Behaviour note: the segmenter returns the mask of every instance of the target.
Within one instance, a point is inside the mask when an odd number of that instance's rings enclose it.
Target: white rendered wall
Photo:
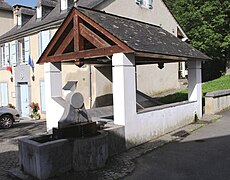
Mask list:
[[[202,76],[201,65],[201,61],[189,61],[188,64],[188,100],[191,102],[196,101],[197,103],[197,109],[196,113],[199,119],[200,118],[202,117]]]
[[[129,54],[117,53],[119,54],[114,54],[112,58],[112,62],[113,68],[112,67],[113,75],[113,96],[114,118],[114,123],[118,125],[125,125],[125,128],[129,126],[132,123],[136,116],[136,91],[135,64],[134,66],[135,59],[134,54]]]
[[[56,63],[55,65],[52,63],[46,63],[44,64],[45,82],[45,87],[46,107],[46,115],[47,131],[50,132],[51,132],[53,127],[58,127],[58,122],[60,119],[64,111],[64,108],[58,103],[54,100],[55,96],[57,98],[62,97],[62,82],[61,65],[60,63]]]
[[[125,128],[126,132],[126,141],[128,141],[129,147],[143,143],[161,135],[162,135],[176,129],[184,126],[190,123],[194,120],[197,104],[197,102],[194,102],[190,103],[180,105],[172,106],[171,106],[167,108],[163,106],[161,110],[160,107],[156,108],[152,108],[149,112],[138,113],[136,117],[129,126]]]

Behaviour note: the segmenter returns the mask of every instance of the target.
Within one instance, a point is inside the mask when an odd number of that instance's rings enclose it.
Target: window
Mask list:
[[[41,5],[37,7],[37,12],[36,10],[37,15],[37,19],[41,19],[42,17],[42,6]]]
[[[12,52],[12,64],[13,66],[17,66],[19,64],[23,64],[28,62],[28,61],[30,50],[29,37],[26,37],[19,40],[15,41],[13,41],[11,42]]]
[[[25,47],[24,38],[17,41],[18,42],[17,45],[17,62],[20,63],[25,63]]]
[[[21,15],[18,15],[17,18],[17,25],[20,26],[22,25],[22,20]]]
[[[136,4],[142,7],[149,8],[147,9],[152,9],[153,7],[153,0],[136,0]]]
[[[45,85],[44,81],[40,81],[40,100],[41,108],[41,112],[45,113],[46,111],[45,95]]]
[[[41,55],[47,46],[50,41],[50,32],[48,29],[47,31],[43,31],[38,34],[39,49],[39,56],[41,56]]]
[[[8,88],[7,83],[0,83],[0,89],[1,97],[0,95],[1,99],[1,103],[0,101],[1,104],[0,105],[3,106],[7,106],[9,104],[8,95]]]
[[[0,67],[2,68],[6,66],[5,57],[5,45],[1,45],[0,48]]]
[[[61,0],[61,11],[67,10],[68,2],[68,0]]]
[[[6,43],[5,46],[5,60],[6,66],[9,66],[10,64],[10,47],[9,43]]]

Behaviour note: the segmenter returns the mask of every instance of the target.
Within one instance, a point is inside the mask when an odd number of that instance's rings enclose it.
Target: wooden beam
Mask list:
[[[75,52],[68,53],[60,55],[56,55],[52,56],[46,58],[46,62],[61,62],[70,61],[72,60],[79,61],[79,59],[86,59],[102,57],[107,56],[113,55],[115,53],[120,53],[124,51],[122,48],[117,45],[116,45],[105,48],[100,48],[87,50]]]
[[[80,34],[80,28],[79,24],[82,23],[82,19],[80,19],[78,15],[74,15],[74,28],[73,26],[74,30],[74,52],[83,50],[84,48],[84,40],[82,36]]]
[[[92,31],[86,27],[86,26],[81,23],[79,24],[80,28],[80,34],[85,38],[91,43],[95,46],[99,48],[107,47],[112,46],[104,40]]]
[[[119,39],[115,37],[106,30],[100,26],[100,25],[96,23],[88,17],[82,13],[76,10],[76,14],[80,15],[78,16],[80,17],[86,22],[96,29],[107,37],[118,45],[125,51],[122,52],[126,53],[130,53],[135,51],[132,49],[120,40]]]
[[[160,59],[159,62],[162,62],[162,59],[168,60],[166,59],[177,61],[186,61],[190,58],[177,56],[167,55],[159,54],[149,53],[139,52],[135,52],[135,56],[138,57],[147,58]]]
[[[55,55],[60,54],[62,54],[64,51],[68,46],[73,39],[74,37],[74,31],[73,28],[65,38],[64,40],[58,48],[56,52],[55,51]]]
[[[75,15],[75,11],[72,11],[69,15],[64,21],[54,36],[47,47],[42,55],[39,60],[43,60],[44,62],[44,58],[47,57],[50,52],[61,36],[69,24],[72,20],[73,19],[72,17],[74,13]],[[39,61],[38,61],[38,63],[44,63]]]

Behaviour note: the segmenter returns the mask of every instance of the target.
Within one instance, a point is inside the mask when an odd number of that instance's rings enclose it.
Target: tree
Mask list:
[[[185,31],[191,41],[191,45],[198,49],[212,58],[213,60],[209,62],[204,63],[203,70],[203,79],[208,80],[213,79],[221,75],[226,69],[226,63],[230,61],[230,0],[211,0],[207,1],[199,0],[176,0],[174,1],[170,0],[166,0],[166,2],[173,13],[182,27]]]

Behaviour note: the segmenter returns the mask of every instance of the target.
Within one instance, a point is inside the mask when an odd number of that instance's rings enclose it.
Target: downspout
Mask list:
[[[89,93],[89,108],[92,108],[92,72],[91,65],[88,65],[88,80],[89,78],[88,85],[89,89],[87,90],[89,90],[88,95]]]

